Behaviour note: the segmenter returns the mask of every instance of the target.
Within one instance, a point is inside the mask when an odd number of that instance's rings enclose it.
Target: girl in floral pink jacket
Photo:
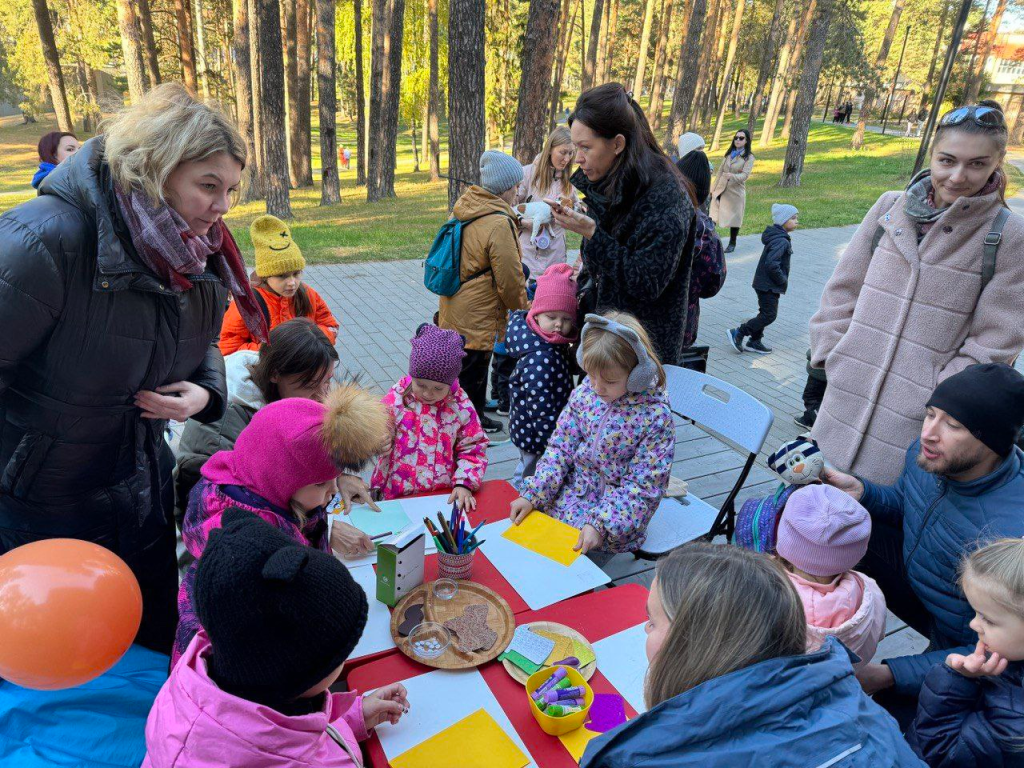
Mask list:
[[[392,429],[390,444],[376,464],[370,485],[388,499],[453,488],[449,501],[475,508],[474,494],[480,487],[487,465],[486,449],[489,443],[473,405],[457,381],[464,355],[462,338],[455,332],[424,323],[412,341],[409,374],[393,386],[382,400],[391,417]]]
[[[643,545],[648,523],[667,490],[674,453],[674,427],[665,387],[665,374],[644,328],[634,317],[623,313],[610,313],[605,316],[587,315],[577,360],[589,376],[571,395],[534,475],[523,482],[522,496],[513,503],[510,517],[517,525],[535,508],[582,530],[575,549],[586,553],[592,549],[612,552],[635,551]]]

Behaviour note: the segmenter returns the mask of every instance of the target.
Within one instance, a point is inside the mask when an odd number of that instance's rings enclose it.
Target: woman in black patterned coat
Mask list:
[[[582,94],[568,120],[579,166],[571,181],[583,196],[587,215],[553,204],[556,223],[583,236],[581,285],[581,312],[624,311],[637,317],[649,333],[660,359],[667,364],[678,364],[684,344],[695,217],[689,186],[656,141],[642,110],[620,83],[608,83]]]

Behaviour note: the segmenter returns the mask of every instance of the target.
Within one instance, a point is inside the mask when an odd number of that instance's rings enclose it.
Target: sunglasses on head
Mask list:
[[[954,126],[970,120],[979,126],[988,127],[1002,127],[1005,123],[1003,112],[993,107],[985,106],[966,106],[952,110],[944,115],[940,121],[940,126]]]

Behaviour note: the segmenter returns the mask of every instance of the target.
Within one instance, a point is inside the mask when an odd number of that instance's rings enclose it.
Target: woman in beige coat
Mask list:
[[[812,433],[827,460],[836,467],[880,484],[892,484],[902,472],[906,450],[920,435],[927,400],[937,383],[975,363],[1011,362],[1024,346],[1024,307],[1019,294],[1024,281],[1024,218],[1006,211],[1003,196],[1005,177],[1001,169],[1008,136],[1002,112],[988,107],[959,108],[944,116],[936,133],[930,168],[917,176],[904,192],[885,192],[865,217],[825,287],[819,310],[811,320],[811,366],[827,370],[828,387]],[[1008,212],[991,278],[983,278],[986,237]]]
[[[736,133],[717,174],[711,193],[710,217],[718,227],[729,227],[730,237],[725,252],[730,253],[735,250],[737,236],[742,223],[745,210],[746,196],[745,184],[753,169],[755,158],[750,150],[751,138],[749,131],[740,128]]]

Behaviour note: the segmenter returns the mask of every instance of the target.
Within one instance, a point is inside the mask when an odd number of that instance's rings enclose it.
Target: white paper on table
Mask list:
[[[350,569],[354,569],[358,567],[372,565],[376,564],[377,560],[376,550],[372,553],[351,558],[338,555],[339,557]],[[419,527],[425,534],[425,554],[429,554],[436,553],[437,548],[433,538],[423,525],[420,518]],[[331,526],[337,521],[345,522],[351,524],[349,517],[341,513],[327,517]],[[412,524],[415,525],[415,519]]]
[[[390,631],[391,613],[387,606],[376,599],[376,575],[373,567],[358,567],[349,569],[355,581],[364,589],[369,605],[369,614],[367,622],[359,642],[349,657],[353,659],[394,648],[395,644]]]
[[[532,756],[483,678],[476,669],[459,671],[437,670],[401,681],[407,690],[410,709],[396,725],[382,724],[376,730],[386,757],[390,761],[482,708],[486,711],[531,761],[529,766],[537,766]],[[527,706],[524,697],[523,706]]]
[[[506,539],[502,535],[512,523],[506,519],[484,526],[477,535],[477,539],[485,542],[478,547],[527,604],[531,610],[538,610],[563,600],[591,590],[610,581],[610,577],[586,556],[578,557],[571,566],[566,566]]]
[[[592,644],[597,655],[598,668],[617,691],[639,714],[647,710],[644,699],[644,683],[649,663],[646,654],[646,635],[643,623],[608,637]]]

